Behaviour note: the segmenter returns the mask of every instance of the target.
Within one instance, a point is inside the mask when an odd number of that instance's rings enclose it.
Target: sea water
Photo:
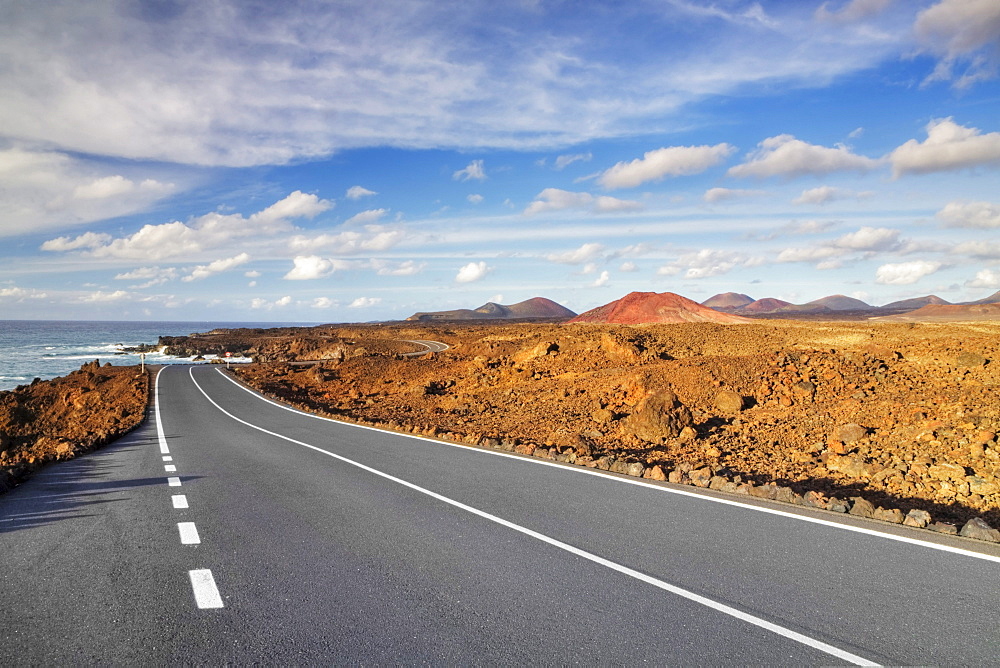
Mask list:
[[[32,381],[35,377],[45,380],[64,375],[97,358],[102,365],[109,362],[114,365],[136,365],[141,362],[138,354],[119,354],[122,348],[144,344],[156,344],[159,336],[178,336],[210,331],[216,328],[263,327],[284,327],[311,324],[307,323],[235,323],[215,322],[37,321],[0,320],[0,390],[7,390]],[[169,357],[158,352],[146,353],[145,360],[147,364],[190,363],[191,359]]]

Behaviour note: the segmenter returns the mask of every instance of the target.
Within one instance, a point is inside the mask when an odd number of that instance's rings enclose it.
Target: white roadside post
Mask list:
[[[144,371],[145,353],[139,353],[140,359],[141,373],[144,373]]]
[[[224,353],[224,354],[226,358],[227,368],[228,370],[230,367],[230,358],[232,357],[232,353],[228,351]]]

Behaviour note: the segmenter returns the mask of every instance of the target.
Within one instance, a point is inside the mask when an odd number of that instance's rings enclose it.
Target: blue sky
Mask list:
[[[324,2],[144,1],[93,3],[0,1],[0,318],[135,319],[339,322],[406,318],[410,313],[546,296],[581,312],[636,290],[679,293],[699,301],[726,290],[801,303],[838,292],[878,304],[931,293],[957,303],[1000,291],[1000,6],[995,0],[850,0],[774,2],[668,0],[628,2],[464,1]]]

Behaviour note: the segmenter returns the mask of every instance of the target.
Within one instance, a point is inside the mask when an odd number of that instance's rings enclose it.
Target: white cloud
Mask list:
[[[113,292],[96,291],[87,295],[80,297],[79,301],[83,303],[114,303],[123,301],[131,298],[131,294],[122,290],[118,290]]]
[[[642,205],[636,201],[619,199],[607,196],[601,196],[595,197],[587,192],[574,192],[553,188],[545,188],[524,211],[524,215],[532,215],[544,212],[571,209],[588,209],[596,213],[608,213],[632,211],[640,209]]]
[[[461,267],[454,280],[459,283],[468,283],[480,280],[494,269],[488,266],[484,260],[477,262],[471,262]]]
[[[282,307],[290,305],[294,301],[290,295],[285,296],[280,298],[274,302],[275,306]]]
[[[836,247],[850,250],[869,251],[889,251],[898,249],[901,245],[899,238],[899,230],[888,228],[875,228],[865,225],[854,232],[844,235],[833,242]]]
[[[815,188],[804,190],[799,197],[792,201],[796,204],[823,204],[832,201],[853,198],[860,199],[873,196],[875,194],[869,191],[861,192],[856,192],[851,190],[828,186],[825,185]]]
[[[140,267],[134,270],[117,274],[114,278],[117,280],[139,280],[144,282],[139,284],[128,286],[132,289],[144,289],[165,283],[176,278],[178,274],[178,270],[173,267],[161,268],[157,266],[151,267]]]
[[[289,219],[301,217],[311,218],[333,205],[328,201],[296,191],[280,201],[246,218],[239,214],[225,215],[213,212],[184,223],[177,221],[156,225],[146,225],[132,235],[110,240],[88,232],[73,239],[62,237],[44,243],[41,248],[48,251],[61,251],[86,248],[89,256],[147,260],[156,260],[180,256],[189,256],[229,245],[235,240],[253,237],[269,237],[293,229]]]
[[[950,118],[932,120],[926,127],[927,138],[923,143],[912,139],[895,149],[889,156],[895,177],[910,173],[919,174],[976,167],[987,165],[1000,165],[1000,132],[982,134],[979,129],[961,126],[957,124]]]
[[[481,194],[471,194],[467,196],[467,201],[473,204],[479,204],[483,202],[484,198]]]
[[[606,285],[610,279],[610,275],[608,271],[604,270],[595,281],[591,283],[591,287],[601,287]]]
[[[19,302],[28,299],[43,299],[48,297],[47,293],[39,291],[35,289],[26,289],[15,286],[12,287],[0,288],[0,299],[12,299]]]
[[[752,177],[763,178],[775,176],[794,177],[805,175],[824,175],[840,171],[868,171],[878,166],[880,161],[852,153],[848,147],[840,146],[833,148],[809,144],[790,135],[784,134],[768,138],[759,143],[757,149],[746,156],[746,162],[728,169],[727,175],[738,177]]]
[[[666,147],[647,152],[641,159],[618,163],[601,174],[598,179],[598,183],[607,189],[632,188],[649,181],[657,181],[669,176],[676,176],[698,174],[723,161],[735,151],[735,147],[725,143],[714,145]]]
[[[698,251],[684,254],[672,262],[658,268],[657,275],[675,275],[683,271],[685,279],[701,279],[725,274],[738,267],[755,266],[762,262],[762,258],[749,256],[741,252],[715,249],[703,249]]]
[[[182,278],[182,281],[187,282],[204,279],[216,274],[227,271],[249,262],[251,258],[247,253],[243,252],[231,258],[221,259],[212,262],[207,265],[200,265],[195,267],[190,274]]]
[[[253,309],[257,310],[270,308],[271,306],[270,302],[262,298],[255,298],[251,300],[250,307]]]
[[[865,20],[882,12],[892,4],[893,0],[850,0],[837,10],[829,10],[830,2],[825,2],[816,10],[815,15],[818,20],[842,23],[851,23]]]
[[[484,160],[474,160],[461,170],[454,172],[453,179],[462,181],[477,180],[483,181],[487,178],[484,169]]]
[[[358,224],[365,225],[377,223],[388,213],[388,209],[384,208],[369,210],[363,211],[349,218],[345,223],[345,225],[349,225]]]
[[[297,235],[290,239],[289,246],[292,250],[298,252],[328,249],[337,254],[350,254],[385,251],[402,242],[407,236],[403,229],[376,225],[365,226],[364,231],[351,230],[335,234],[322,233],[314,236]]]
[[[359,199],[363,197],[377,195],[377,192],[367,189],[359,185],[355,185],[347,189],[346,194],[346,198],[354,200]]]
[[[1000,242],[978,240],[959,243],[950,250],[953,255],[982,259],[1000,260]]]
[[[382,301],[381,298],[365,297],[358,297],[349,304],[348,308],[367,308],[376,305]]]
[[[554,166],[556,170],[563,170],[572,163],[580,161],[586,162],[592,160],[592,154],[588,152],[584,154],[573,154],[559,155],[555,160]]]
[[[630,261],[626,261],[619,266],[619,271],[627,273],[635,272],[639,269],[636,264]]]
[[[1000,5],[994,0],[942,0],[937,4],[922,11],[915,22],[914,31],[926,50],[943,58],[925,82],[954,79],[956,65],[964,62],[968,63],[967,69],[955,80],[955,87],[965,88],[978,81],[994,77],[1000,55]]]
[[[590,262],[602,256],[604,249],[602,244],[592,242],[583,244],[580,248],[562,253],[553,253],[546,256],[547,260],[552,262],[575,265]]]
[[[909,285],[915,283],[925,276],[935,273],[942,267],[942,263],[919,260],[901,263],[881,265],[876,271],[876,282],[880,284],[893,285]]]
[[[315,255],[307,256],[296,256],[293,260],[294,267],[282,277],[286,280],[314,280],[326,277],[333,273],[336,269],[332,261]]]
[[[1000,271],[988,269],[984,269],[977,272],[976,277],[966,282],[965,286],[971,288],[975,288],[996,289],[1000,288]]]
[[[373,261],[372,265],[376,270],[378,275],[397,276],[411,276],[416,275],[422,272],[426,266],[426,263],[418,263],[412,260],[406,260],[394,267],[379,261]]]
[[[68,237],[59,237],[45,242],[40,246],[41,250],[58,252],[62,252],[85,249],[94,249],[108,243],[112,238],[110,234],[87,232],[72,239]]]
[[[821,260],[825,260],[843,255],[844,250],[830,246],[819,246],[817,247],[795,248],[787,248],[780,251],[777,257],[777,262],[809,262]]]
[[[0,181],[3,185],[3,195],[0,199],[0,237],[68,227],[140,212],[176,191],[176,185],[151,178],[131,178],[122,174],[107,174],[108,167],[100,163],[55,152],[14,147],[0,149]],[[140,168],[128,166],[129,172],[138,172]]]
[[[708,203],[715,203],[721,201],[762,195],[767,194],[766,191],[746,189],[732,189],[720,187],[713,187],[704,193],[702,199]]]
[[[313,300],[312,305],[311,303],[312,308],[323,309],[334,307],[339,303],[327,297],[318,297]]]
[[[951,201],[935,215],[949,227],[991,229],[1000,227],[1000,204],[981,201],[966,202],[960,201]]]
[[[249,270],[244,273],[244,276],[250,278],[257,278],[261,276],[261,272],[257,270]]]

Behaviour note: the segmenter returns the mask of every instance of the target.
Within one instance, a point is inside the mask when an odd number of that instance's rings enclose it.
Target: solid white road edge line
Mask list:
[[[603,472],[579,466],[562,464],[485,448],[474,448],[464,444],[455,443],[337,420],[305,412],[272,400],[241,384],[218,369],[216,369],[223,377],[240,389],[276,407],[319,420],[437,444],[483,454],[513,459],[534,465],[547,466],[571,473],[595,476],[607,480],[644,487],[664,492],[783,517],[923,547],[988,561],[1000,563],[1000,556],[981,553],[952,546],[939,544],[915,538],[887,533],[873,529],[855,526],[789,512],[774,508],[747,504],[737,500],[717,497],[649,483],[642,480],[608,475]]]
[[[179,522],[177,525],[182,545],[183,544],[200,544],[200,538],[196,526],[194,522]]]
[[[188,572],[197,606],[201,609],[223,608],[224,604],[222,600],[210,569],[195,569]]]
[[[166,368],[164,365],[157,373],[154,384],[154,410],[156,430],[161,454],[169,454],[169,449],[165,437],[162,425],[160,410],[159,385],[159,377]]]
[[[869,660],[805,635],[653,577],[504,519],[355,461],[313,445],[276,433],[248,422],[228,412],[210,397],[194,378],[193,369],[189,369],[189,375],[196,387],[210,403],[230,418],[251,428],[277,438],[314,450],[450,505],[508,528],[570,553],[704,606],[853,664],[863,666],[879,666]]]
[[[178,509],[185,509],[189,508],[188,502],[186,496],[187,495],[180,494],[178,495],[172,495],[172,502],[173,508]]]

